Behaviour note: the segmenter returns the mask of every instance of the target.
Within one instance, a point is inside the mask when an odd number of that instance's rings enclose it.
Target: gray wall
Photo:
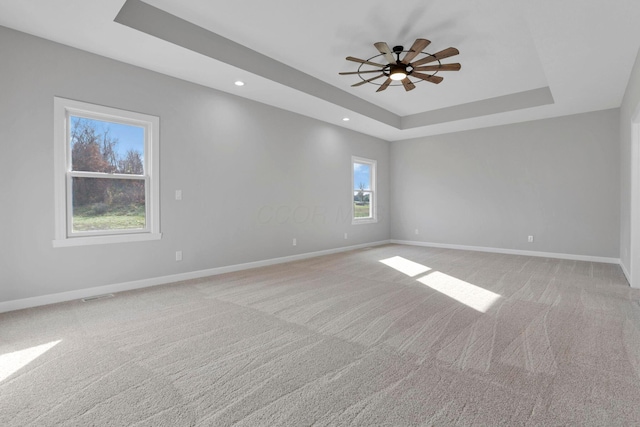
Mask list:
[[[619,253],[619,169],[620,163],[618,109],[396,142],[391,145],[391,234],[393,239],[510,249],[617,258]],[[527,235],[534,235],[534,243],[527,243]]]
[[[0,212],[0,302],[225,266],[389,239],[388,201],[389,187],[389,143],[319,121],[101,57],[0,27],[0,190],[3,197]],[[54,249],[53,146],[53,96],[58,96],[160,116],[161,241],[155,241]],[[351,155],[378,160],[379,223],[352,226],[350,216]],[[175,263],[175,250],[183,250],[184,261]],[[174,201],[175,189],[183,190],[183,201]],[[298,238],[298,246],[292,247],[292,237]]]
[[[640,50],[636,58],[635,64],[631,72],[630,77],[620,109],[621,166],[620,180],[621,190],[621,216],[620,239],[620,255],[621,263],[628,273],[634,275],[631,270],[631,235],[632,231],[631,222],[631,194],[632,172],[632,140],[631,129],[632,117],[640,103]],[[640,263],[640,253],[634,255],[638,257],[635,261],[636,264]],[[640,283],[635,283],[635,287],[640,287]],[[637,163],[634,167],[639,168]],[[639,279],[635,276],[634,281]]]
[[[636,64],[621,111],[612,110],[391,143],[345,129],[0,27],[0,192],[3,196],[0,212],[0,302],[262,260],[389,239],[405,240],[621,258],[628,265],[630,219],[630,116],[640,100],[640,66]],[[54,249],[53,148],[53,96],[60,96],[159,116],[161,120],[161,241],[156,241]],[[350,220],[350,159],[354,155],[378,160],[379,223],[353,226]],[[175,250],[184,252],[183,262],[174,262]],[[182,202],[173,198],[175,189],[183,190]],[[525,242],[528,234],[536,236],[534,244]],[[299,239],[296,248],[291,246],[292,237]]]

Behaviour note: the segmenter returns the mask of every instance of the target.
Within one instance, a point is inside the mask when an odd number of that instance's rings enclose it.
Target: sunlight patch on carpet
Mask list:
[[[396,256],[389,258],[378,261],[410,277],[413,277],[431,270],[430,268],[402,257],[400,256]]]
[[[37,358],[45,353],[56,345],[62,341],[60,340],[55,341],[6,354],[0,355],[0,381],[2,381],[11,375],[27,365]]]
[[[459,279],[440,272],[435,271],[417,280],[423,284],[454,299],[459,302],[477,311],[484,313],[497,301],[502,297],[500,295]]]

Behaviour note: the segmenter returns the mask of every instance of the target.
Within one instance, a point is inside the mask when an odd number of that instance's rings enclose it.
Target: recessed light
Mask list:
[[[238,80],[237,82],[236,80],[234,84],[237,86],[243,86],[246,84],[242,81]]]
[[[350,120],[350,118],[346,117],[345,116],[342,120],[346,122]]]

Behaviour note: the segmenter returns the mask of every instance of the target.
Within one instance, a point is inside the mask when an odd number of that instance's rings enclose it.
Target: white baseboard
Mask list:
[[[631,287],[631,276],[626,266],[621,262],[620,261],[620,266],[627,280]]]
[[[267,266],[332,254],[392,243],[396,244],[475,251],[505,254],[530,256],[583,261],[607,263],[619,265],[630,284],[630,274],[618,258],[602,257],[520,250],[448,244],[393,239],[313,252],[283,257],[189,272],[90,288],[15,300],[0,302],[0,313],[86,298],[92,296],[126,291],[193,279]]]
[[[300,254],[289,256],[258,261],[215,268],[171,275],[96,287],[81,289],[77,290],[22,299],[0,302],[0,313],[45,305],[81,299],[92,296],[126,291],[193,279],[267,266],[332,254],[381,245],[388,244],[389,240],[381,241],[325,250]]]
[[[569,254],[544,252],[497,248],[448,244],[425,242],[416,241],[396,240],[392,239],[390,243],[419,246],[439,248],[453,249],[484,252],[505,254],[530,256],[561,259],[583,261],[617,264],[620,265],[620,258],[615,258]]]

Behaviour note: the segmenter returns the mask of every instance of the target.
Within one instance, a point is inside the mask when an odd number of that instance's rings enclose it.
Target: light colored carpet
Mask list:
[[[0,379],[0,426],[52,425],[97,426],[197,426],[454,425],[640,425],[640,292],[629,288],[618,266],[605,264],[391,245],[118,294],[114,298],[89,302],[74,302],[0,314]],[[26,365],[13,372],[16,361]]]

